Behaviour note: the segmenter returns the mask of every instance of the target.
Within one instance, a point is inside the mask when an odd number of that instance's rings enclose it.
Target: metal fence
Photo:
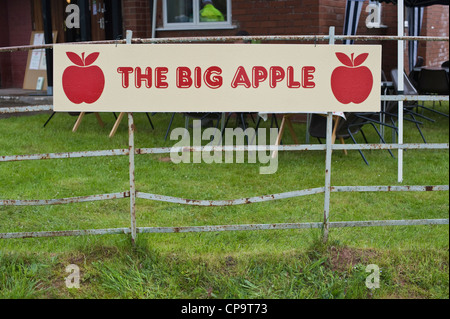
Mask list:
[[[134,148],[134,119],[132,113],[128,113],[128,126],[129,140],[127,149],[99,150],[93,151],[0,156],[0,162],[9,162],[33,160],[79,158],[113,156],[129,156],[129,189],[122,192],[79,197],[39,200],[14,200],[0,199],[0,206],[31,206],[54,205],[130,198],[130,227],[122,228],[55,231],[0,233],[0,239],[18,238],[121,234],[129,234],[134,243],[138,233],[165,233],[261,230],[292,229],[306,229],[311,228],[322,229],[324,242],[328,239],[329,229],[346,227],[397,226],[422,225],[438,225],[449,224],[449,219],[382,220],[330,222],[330,201],[331,193],[342,192],[415,192],[448,191],[450,185],[400,186],[331,186],[332,150],[388,150],[422,149],[449,150],[449,143],[413,144],[405,144],[401,142],[394,144],[332,144],[332,113],[327,113],[327,133],[326,144],[281,145],[275,147],[279,151],[326,151],[325,186],[321,187],[276,194],[230,200],[194,200],[140,192],[136,190],[135,177],[135,156],[146,154],[167,154],[173,151],[203,152],[204,147],[156,148]],[[170,227],[138,227],[136,219],[136,198],[179,204],[199,206],[228,206],[250,204],[311,195],[324,193],[323,222],[260,224]],[[429,37],[335,36],[333,27],[328,36],[267,36],[221,37],[172,38],[160,39],[133,39],[114,41],[89,42],[84,44],[115,43],[152,43],[231,42],[238,40],[283,41],[328,41],[331,45],[337,40],[349,39],[366,41],[375,40],[392,40],[401,41],[406,40],[449,41],[449,37]],[[414,96],[397,95],[393,96],[382,96],[381,101],[449,101],[449,96]],[[35,106],[0,108],[0,114],[54,110],[52,105]],[[250,151],[254,146],[240,146],[219,146],[208,148],[208,151]],[[0,52],[11,52],[43,48],[51,49],[55,45],[45,45],[41,46],[29,46],[0,48]],[[401,124],[399,131],[404,130]],[[269,150],[275,146],[267,146]]]

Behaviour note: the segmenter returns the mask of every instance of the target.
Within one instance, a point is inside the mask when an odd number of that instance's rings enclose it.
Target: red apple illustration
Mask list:
[[[336,55],[340,62],[345,65],[336,68],[333,72],[331,78],[331,87],[334,95],[338,101],[344,104],[354,103],[359,104],[365,101],[371,93],[373,86],[373,78],[372,73],[366,66],[361,66],[367,58],[369,54],[368,53],[364,53],[354,58],[354,53],[352,53],[350,58],[344,53],[337,52]]]
[[[79,104],[84,102],[89,104],[93,103],[99,99],[103,91],[105,83],[104,75],[101,69],[97,66],[92,65],[99,56],[99,52],[95,52],[89,55],[85,59],[85,53],[81,53],[81,57],[75,53],[71,52],[66,52],[68,57],[76,66],[70,66],[65,69],[62,80],[63,89],[68,99],[75,104]]]

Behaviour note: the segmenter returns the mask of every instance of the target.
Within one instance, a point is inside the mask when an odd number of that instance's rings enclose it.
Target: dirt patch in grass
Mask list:
[[[225,259],[225,264],[227,268],[234,268],[232,267],[236,266],[236,260],[231,256],[227,256]]]
[[[347,247],[337,247],[333,246],[329,248],[328,247],[327,252],[329,256],[326,264],[331,270],[340,272],[344,272],[358,264],[368,264],[370,259],[371,259],[377,255],[374,250],[370,250],[358,249]]]

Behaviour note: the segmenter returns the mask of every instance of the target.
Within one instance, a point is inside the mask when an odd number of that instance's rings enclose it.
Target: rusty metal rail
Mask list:
[[[157,38],[133,38],[131,41],[132,44],[152,44],[175,43],[188,43],[211,42],[233,43],[240,40],[249,41],[265,41],[269,42],[276,41],[300,41],[313,42],[322,41],[326,42],[330,40],[330,35],[274,35],[272,36],[227,36],[223,37],[219,36],[189,37]],[[334,40],[373,41],[396,41],[400,40],[409,41],[449,41],[449,37],[436,37],[414,36],[369,36],[357,35],[353,36],[345,35],[334,35]],[[36,45],[14,46],[0,48],[0,52],[12,52],[25,51],[37,49],[52,49],[59,44],[46,44],[42,45]],[[64,43],[67,44],[79,45],[102,44],[125,44],[127,40],[124,39],[120,40],[112,40],[98,41],[82,42]]]
[[[59,199],[37,200],[0,200],[0,206],[37,206],[58,205],[76,203],[88,202],[108,200],[114,199],[118,199],[130,197],[130,191],[124,191],[126,192],[107,194],[97,195],[77,197],[65,198]]]
[[[264,202],[298,197],[325,193],[325,187],[320,187],[297,191],[253,197],[244,198],[232,200],[200,200],[184,199],[175,197],[137,192],[137,198],[173,203],[197,206],[216,207],[231,206]],[[436,185],[434,186],[331,186],[331,192],[411,192],[436,191],[449,191],[449,185]]]
[[[323,222],[313,222],[311,223],[284,223],[262,224],[219,225],[205,226],[160,227],[136,227],[136,234],[153,233],[179,233],[202,232],[239,231],[275,230],[316,229],[323,229]],[[18,233],[0,233],[0,239],[36,238],[51,237],[83,236],[90,235],[118,235],[123,234],[128,235],[132,234],[130,228],[112,228],[110,229],[100,229],[80,230],[58,231],[24,232]],[[449,219],[417,219],[415,220],[384,220],[362,221],[329,222],[328,228],[361,227],[401,226],[438,225],[449,225]]]
[[[169,154],[172,152],[199,152],[208,151],[227,152],[236,151],[236,152],[253,151],[322,151],[326,150],[326,145],[318,144],[300,144],[298,145],[282,145],[276,146],[270,145],[256,146],[232,145],[205,147],[201,146],[164,148],[138,148],[134,150],[134,155],[157,154]],[[8,155],[0,156],[0,162],[10,162],[34,160],[55,159],[83,158],[96,157],[123,156],[130,156],[130,149],[114,149],[112,150],[84,151],[74,152],[51,153],[24,155]],[[428,149],[442,150],[449,149],[449,143],[433,143],[427,144],[413,143],[407,144],[333,144],[331,147],[332,150],[384,150],[407,149]]]
[[[161,148],[134,148],[134,121],[132,113],[128,113],[129,147],[125,149],[103,150],[25,155],[0,155],[0,162],[7,162],[113,156],[129,156],[129,170],[130,190],[116,193],[56,199],[22,200],[0,199],[0,206],[32,206],[57,205],[130,198],[130,227],[122,228],[52,231],[0,233],[0,239],[96,235],[106,235],[123,234],[130,235],[133,243],[139,233],[170,233],[203,232],[294,229],[322,229],[325,241],[328,237],[328,230],[332,228],[355,227],[430,225],[449,225],[449,219],[383,220],[330,222],[330,193],[353,192],[416,192],[449,191],[449,185],[405,186],[331,186],[331,155],[333,150],[364,150],[369,149],[380,150],[429,149],[442,150],[449,149],[449,143],[419,144],[331,144],[332,116],[329,112],[327,116],[327,145],[314,144],[270,146],[232,146]],[[327,156],[325,178],[325,186],[289,192],[228,200],[194,200],[162,195],[151,194],[137,191],[135,183],[135,155],[156,154],[167,154],[173,152],[200,152],[206,150],[211,151],[254,151],[258,150],[303,151],[309,150],[326,151]],[[258,203],[325,193],[324,222],[266,224],[167,227],[137,227],[136,218],[136,199],[141,199],[186,205],[220,207]],[[275,41],[328,41],[332,45],[336,40],[379,41],[392,40],[449,41],[449,37],[409,37],[387,36],[344,36],[334,35],[334,29],[330,31],[330,35],[320,36],[257,36],[235,37],[207,37],[140,39],[132,39],[130,32],[127,32],[127,40],[109,41],[99,41],[74,44],[171,43],[214,42],[234,42],[238,40]],[[382,101],[434,101],[449,100],[448,96],[414,96],[397,95],[380,97]],[[0,108],[0,114],[47,111],[53,111],[53,105],[14,107]],[[50,44],[38,46],[24,46],[0,48],[0,52],[12,52],[36,49],[51,49],[58,44]]]

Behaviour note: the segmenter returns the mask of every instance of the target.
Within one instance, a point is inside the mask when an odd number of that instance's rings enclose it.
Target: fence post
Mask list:
[[[136,240],[136,207],[135,203],[136,199],[135,174],[135,152],[134,137],[135,127],[134,122],[133,113],[128,113],[128,122],[129,144],[129,171],[130,193],[130,208],[131,226],[130,224],[132,243],[134,244]],[[128,30],[126,32],[126,43],[131,45],[132,35],[132,31]]]
[[[398,84],[397,93],[400,95],[404,94],[404,76],[403,72],[404,68],[404,41],[399,39],[398,43],[398,47],[397,58],[398,62],[397,69],[398,71],[397,76]],[[401,145],[404,143],[404,125],[403,101],[398,101],[398,144]],[[397,5],[398,7],[398,36],[400,37],[404,36],[404,0],[400,0]],[[403,149],[398,149],[398,182],[401,183],[403,182]]]
[[[325,183],[324,213],[323,234],[323,241],[325,244],[328,240],[329,226],[330,198],[331,194],[331,169],[332,145],[332,132],[333,116],[331,112],[328,112],[327,115],[326,138],[326,144]],[[334,46],[335,42],[335,27],[331,26],[329,29],[329,44]]]
[[[135,126],[134,124],[133,113],[128,113],[128,119],[129,141],[129,167],[130,189],[130,205],[131,227],[131,233],[132,243],[134,244],[136,240],[136,207],[135,202],[136,198],[135,175],[135,165],[134,161],[135,157],[134,134]]]
[[[324,212],[323,235],[323,242],[326,243],[328,239],[329,227],[330,198],[331,194],[331,167],[332,159],[331,161],[332,155],[332,130],[333,116],[331,112],[328,112],[327,115],[326,138],[326,160],[325,167],[326,165],[325,172],[325,187]]]

